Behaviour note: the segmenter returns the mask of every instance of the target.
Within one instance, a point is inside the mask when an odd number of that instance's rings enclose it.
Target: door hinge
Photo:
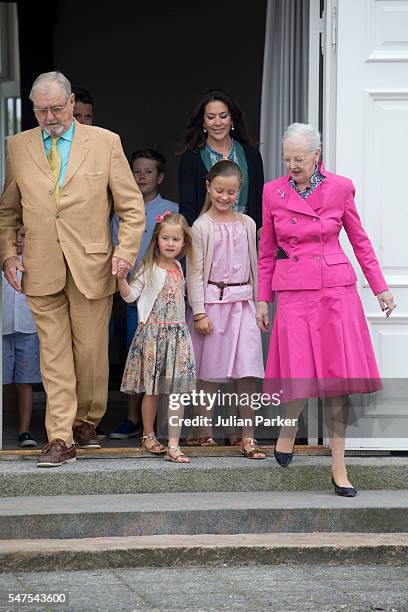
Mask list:
[[[332,6],[331,25],[331,46],[333,53],[336,53],[337,49],[337,6],[336,2],[333,2]]]
[[[321,38],[321,51],[324,56],[327,50],[326,44],[329,44],[332,53],[336,53],[337,49],[337,23],[338,19],[337,8],[337,0],[331,0],[330,20],[330,24],[327,23],[327,8],[325,8],[322,14],[322,18],[323,26]]]

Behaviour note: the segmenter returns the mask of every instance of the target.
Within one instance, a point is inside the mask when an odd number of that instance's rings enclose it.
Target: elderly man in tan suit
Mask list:
[[[46,426],[49,442],[43,450],[38,463],[39,467],[51,467],[76,460],[74,441],[79,447],[100,448],[95,429],[106,409],[108,380],[108,325],[117,278],[122,278],[128,273],[136,257],[145,224],[143,199],[132,175],[118,136],[104,129],[80,124],[73,119],[74,98],[69,81],[59,72],[51,72],[39,76],[34,83],[30,95],[39,127],[21,133],[10,139],[8,146],[8,166],[5,185],[0,204],[0,258],[7,280],[17,291],[21,290],[16,271],[23,272],[22,288],[33,314],[40,340],[42,378],[47,395]],[[119,244],[113,251],[109,221],[112,200],[120,219]],[[16,234],[19,221],[25,225],[25,244],[22,264],[17,256]]]

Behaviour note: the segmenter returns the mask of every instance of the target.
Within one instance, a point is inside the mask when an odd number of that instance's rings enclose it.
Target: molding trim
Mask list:
[[[379,62],[387,62],[391,63],[408,62],[408,28],[406,28],[406,34],[401,34],[405,23],[408,23],[408,0],[370,0],[366,4],[366,21],[370,26],[367,31],[366,42],[366,53],[367,57],[365,61],[368,63]],[[387,25],[387,13],[399,13],[401,17],[401,25],[398,31],[395,32],[394,40],[386,39],[384,32]]]

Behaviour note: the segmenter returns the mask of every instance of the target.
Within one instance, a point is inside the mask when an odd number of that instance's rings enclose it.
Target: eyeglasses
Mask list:
[[[63,106],[57,106],[46,108],[41,108],[34,106],[34,112],[39,114],[45,116],[50,112],[55,116],[59,115],[64,111],[68,101],[71,96],[68,96]]]
[[[282,157],[282,162],[288,165],[291,163],[291,162],[297,166],[303,166],[304,163],[307,162],[308,158],[316,152],[314,151],[309,151],[311,152],[302,157],[295,155],[292,157]]]
[[[295,164],[300,166],[304,164],[307,160],[307,158],[305,157],[300,157],[294,156],[296,157],[283,157],[282,160],[285,164],[289,165],[291,162]]]

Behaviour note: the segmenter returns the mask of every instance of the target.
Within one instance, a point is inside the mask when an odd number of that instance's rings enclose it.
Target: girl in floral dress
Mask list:
[[[169,211],[156,218],[156,223],[151,242],[145,255],[130,282],[125,279],[118,279],[119,290],[123,299],[128,303],[137,301],[139,323],[129,350],[121,387],[121,391],[130,394],[144,393],[142,404],[143,432],[142,442],[145,449],[152,454],[166,454],[166,448],[158,442],[154,430],[158,396],[192,392],[196,387],[196,376],[194,354],[190,334],[185,320],[184,281],[183,273],[178,260],[187,254],[189,258],[193,258],[192,240],[190,230],[184,217]],[[167,459],[179,463],[186,463],[190,460],[181,452],[179,445],[179,438],[182,422],[182,406],[177,412],[169,411],[169,440],[167,451]]]

